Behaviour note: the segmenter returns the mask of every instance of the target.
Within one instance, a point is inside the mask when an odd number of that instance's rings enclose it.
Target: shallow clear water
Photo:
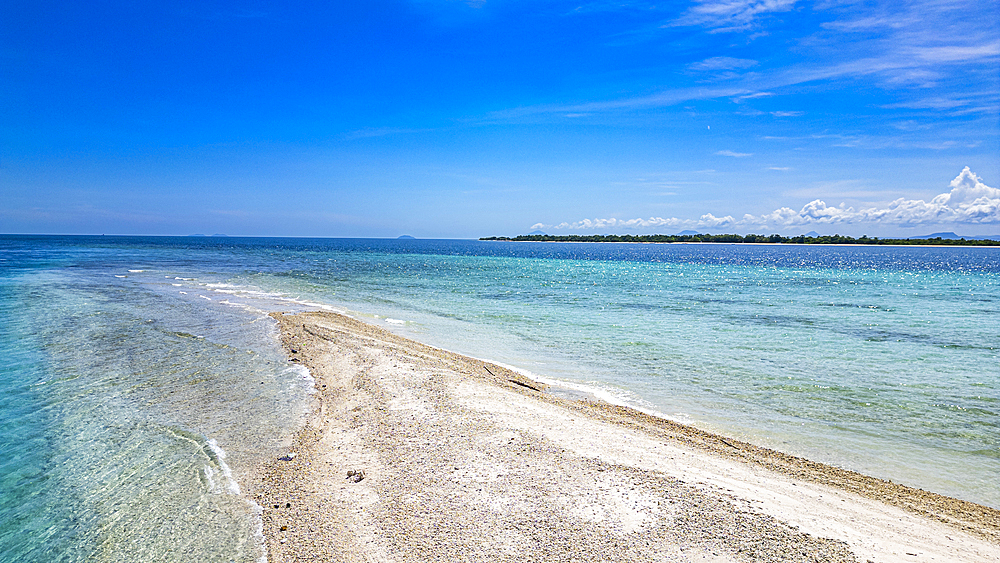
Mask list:
[[[784,451],[1000,508],[1000,301],[1000,248],[874,248],[711,245],[568,244],[406,240],[53,237],[1,237],[0,242],[0,350],[8,360],[0,369],[0,441],[5,455],[0,464],[0,552],[10,561],[143,560],[253,560],[261,557],[256,507],[236,490],[254,463],[280,449],[308,405],[308,376],[284,362],[265,311],[332,307],[433,345],[506,363],[547,378]]]
[[[0,248],[0,312],[5,320],[0,331],[0,350],[6,361],[0,367],[0,491],[0,559],[7,561],[255,561],[263,558],[258,507],[240,494],[240,481],[257,461],[280,450],[305,411],[310,384],[306,370],[288,365],[276,341],[274,327],[263,313],[232,307],[209,307],[162,292],[162,284],[134,283],[126,277],[132,261],[112,248],[71,248],[5,240]]]

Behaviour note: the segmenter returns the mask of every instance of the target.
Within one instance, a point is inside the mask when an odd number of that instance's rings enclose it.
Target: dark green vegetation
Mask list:
[[[971,246],[1000,246],[1000,241],[975,239],[944,239],[939,237],[931,239],[894,239],[863,236],[859,238],[838,235],[826,236],[808,236],[784,237],[776,234],[767,236],[750,234],[743,236],[736,234],[695,234],[693,235],[521,235],[514,237],[484,237],[479,240],[557,242],[625,242],[648,243],[754,243],[809,244],[895,245],[948,245]]]

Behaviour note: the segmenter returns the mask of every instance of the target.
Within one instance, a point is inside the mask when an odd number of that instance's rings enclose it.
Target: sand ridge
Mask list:
[[[262,507],[269,561],[719,561],[1000,561],[1000,522],[998,511],[781,454],[613,405],[566,400],[544,392],[544,386],[505,368],[417,343],[334,312],[275,315],[289,359],[311,369],[319,392],[317,408],[286,458],[269,461],[246,489]]]

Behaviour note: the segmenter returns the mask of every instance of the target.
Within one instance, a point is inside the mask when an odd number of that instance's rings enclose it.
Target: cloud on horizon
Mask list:
[[[949,185],[950,191],[938,195],[929,201],[898,198],[884,207],[858,208],[841,206],[831,207],[819,198],[810,202],[797,211],[785,206],[763,215],[746,214],[737,219],[730,215],[718,217],[708,212],[696,220],[689,219],[653,217],[624,220],[614,218],[600,219],[588,219],[551,225],[540,223],[533,225],[531,229],[578,230],[605,230],[615,228],[625,230],[661,227],[670,228],[784,228],[819,225],[886,225],[900,227],[932,226],[946,224],[983,225],[1000,225],[1000,190],[986,185],[968,166]]]

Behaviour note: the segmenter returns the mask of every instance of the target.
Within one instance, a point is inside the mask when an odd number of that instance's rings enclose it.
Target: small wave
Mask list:
[[[225,451],[218,445],[215,439],[209,439],[206,443],[207,450],[206,452],[211,460],[215,462],[219,468],[224,484],[220,487],[215,487],[213,482],[213,489],[209,489],[214,493],[225,492],[231,494],[240,495],[240,488],[238,484],[232,476],[231,469],[225,461],[226,455]],[[211,483],[211,468],[206,465],[206,474],[209,478]]]
[[[244,286],[228,283],[208,283],[199,285],[203,291],[210,291],[252,301],[265,302],[272,302],[270,306],[265,305],[263,309],[246,305],[250,310],[267,312],[275,310],[274,304],[283,303],[296,305],[306,309],[313,309],[333,312],[347,316],[350,316],[346,310],[323,303],[299,299],[280,292],[271,292],[262,290],[253,286]],[[175,277],[174,280],[194,281],[194,278],[187,278]],[[235,303],[229,302],[234,306],[240,306]],[[172,284],[178,286],[181,284]],[[201,296],[207,299],[209,297]]]
[[[231,291],[215,290],[224,293],[230,293],[235,295],[253,297],[253,298],[274,299],[280,298],[277,294],[269,292],[254,290],[243,289],[241,290],[233,290]]]
[[[387,318],[386,317],[385,322],[389,324],[400,325],[405,325],[407,321],[396,319],[391,318]]]
[[[267,310],[260,309],[244,303],[232,302],[227,299],[219,302],[219,303],[231,306],[260,316],[261,318],[268,317],[269,311]],[[254,322],[262,319],[258,318]]]
[[[211,466],[206,464],[202,469],[204,480],[205,485],[209,492],[220,492],[213,478],[214,471],[212,470]]]
[[[131,273],[142,273],[146,270],[136,269],[131,269],[127,271]]]
[[[552,387],[566,389],[574,393],[592,397],[600,401],[619,406],[627,407],[652,416],[676,422],[684,422],[683,418],[668,415],[662,412],[642,405],[642,401],[630,392],[619,388],[603,387],[593,384],[588,384],[542,376],[525,369],[495,361],[489,360],[490,363],[500,366],[517,373],[529,379]]]
[[[199,295],[199,297],[208,300],[212,300],[211,298],[203,295]]]
[[[347,311],[327,304],[315,302],[301,300],[293,298],[280,298],[281,301],[289,302],[308,307],[314,307],[323,310],[337,313],[347,315]]]
[[[310,371],[305,366],[299,365],[292,365],[286,370],[296,374],[298,378],[308,383],[309,384],[308,393],[312,394],[316,393],[315,384],[315,378],[312,376]]]
[[[113,277],[120,278],[125,278],[128,276],[122,275],[116,275]]]
[[[240,487],[233,477],[231,469],[225,461],[227,455],[214,438],[205,440],[200,436],[192,432],[180,429],[169,429],[170,433],[179,438],[195,444],[208,459],[209,463],[204,465],[201,473],[208,491],[215,494],[227,493],[240,496]],[[216,471],[213,466],[218,469],[219,482],[214,478]]]
[[[257,563],[268,563],[267,551],[267,547],[263,531],[264,530],[262,517],[263,513],[263,507],[251,499],[247,500],[251,504],[254,515],[254,529],[253,536],[256,541],[257,545],[261,551],[261,556],[257,559]]]

